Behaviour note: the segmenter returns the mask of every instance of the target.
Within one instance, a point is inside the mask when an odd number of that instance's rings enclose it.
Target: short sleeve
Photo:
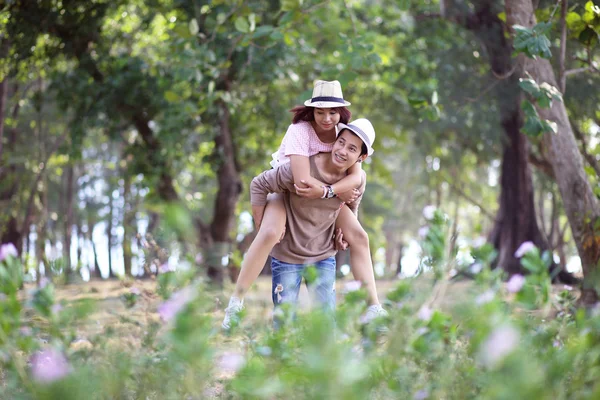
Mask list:
[[[285,137],[285,156],[295,155],[299,155],[307,157],[311,156],[310,151],[310,132],[305,125],[307,125],[306,124],[298,124],[294,124],[289,127]]]

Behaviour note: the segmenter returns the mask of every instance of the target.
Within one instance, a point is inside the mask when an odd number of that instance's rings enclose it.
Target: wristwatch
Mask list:
[[[326,198],[328,199],[331,198],[336,197],[336,195],[331,185],[326,185],[328,186],[325,186],[327,190],[326,194]]]

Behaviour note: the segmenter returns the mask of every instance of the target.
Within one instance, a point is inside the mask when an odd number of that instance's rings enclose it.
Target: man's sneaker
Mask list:
[[[379,304],[375,305],[372,305],[368,307],[366,312],[365,313],[361,318],[361,323],[365,324],[369,323],[375,319],[381,317],[386,317],[388,316],[388,312]]]
[[[225,310],[225,315],[224,319],[222,323],[222,328],[225,330],[229,330],[233,323],[238,324],[240,319],[239,314],[243,308],[243,300],[236,297],[231,297],[229,301],[229,305]]]

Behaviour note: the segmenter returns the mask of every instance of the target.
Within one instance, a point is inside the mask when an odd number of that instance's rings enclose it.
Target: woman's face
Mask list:
[[[338,111],[332,108],[315,108],[314,112],[314,116],[315,122],[320,129],[327,131],[334,129],[340,120],[340,115]]]

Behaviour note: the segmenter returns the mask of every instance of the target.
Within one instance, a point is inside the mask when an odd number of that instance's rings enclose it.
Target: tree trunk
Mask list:
[[[500,183],[499,208],[495,224],[488,239],[498,251],[498,256],[494,264],[504,269],[509,275],[526,272],[514,254],[522,242],[531,241],[542,250],[548,250],[549,246],[538,226],[536,217],[532,176],[528,161],[529,153],[527,138],[519,132],[523,121],[520,105],[523,97],[522,91],[518,85],[522,71],[519,63],[513,63],[512,52],[512,44],[505,36],[503,23],[498,16],[502,6],[499,2],[492,0],[482,2],[477,9],[463,21],[468,30],[472,30],[485,47],[493,74],[504,83],[497,85],[496,94],[504,136]]]
[[[66,177],[65,175],[66,183],[65,197],[64,230],[64,245],[63,250],[64,266],[65,270],[63,272],[67,282],[71,281],[72,275],[71,250],[72,235],[73,215],[74,185],[74,167],[71,161],[70,161],[66,168]]]
[[[397,266],[395,275],[398,276],[402,273],[402,259],[404,255],[404,251],[405,247],[404,243],[401,240],[398,244],[398,251]]]
[[[41,206],[40,215],[37,225],[37,234],[35,255],[36,263],[36,281],[39,283],[41,276],[41,272],[40,263],[43,263],[45,274],[49,277],[49,269],[50,267],[45,252],[46,237],[48,213],[47,179],[46,177],[43,181],[41,192],[39,192],[39,197]]]
[[[241,181],[236,163],[235,154],[230,126],[230,114],[226,103],[219,100],[217,104],[219,109],[219,133],[215,138],[215,153],[220,156],[217,177],[219,187],[215,201],[214,214],[210,229],[210,237],[208,238],[205,231],[200,233],[206,251],[207,273],[210,280],[218,286],[223,285],[224,269],[227,267],[220,262],[228,255],[231,240],[230,235],[231,228],[235,218],[235,210],[242,188]]]
[[[548,161],[552,164],[553,170],[561,195],[565,211],[569,221],[573,237],[577,247],[583,269],[584,279],[581,301],[585,304],[592,304],[598,302],[598,294],[595,289],[597,278],[597,266],[600,256],[600,241],[594,226],[600,215],[600,207],[585,173],[582,160],[567,113],[564,103],[554,101],[551,109],[538,109],[540,117],[553,121],[558,125],[558,134],[545,134],[542,140],[546,150]],[[510,27],[517,24],[530,28],[534,26],[536,22],[532,0],[506,0],[506,10],[507,22]],[[524,71],[528,72],[536,82],[540,83],[546,82],[551,85],[557,87],[555,74],[549,61],[538,57],[536,60],[519,55],[524,63]]]
[[[108,242],[108,249],[107,247],[108,255],[108,277],[111,278],[117,277],[116,276],[113,271],[112,258],[113,236],[112,232],[113,228],[114,208],[114,203],[112,193],[113,186],[109,184],[109,212],[107,218],[107,226],[106,231]]]
[[[127,170],[123,170],[124,181],[123,186],[123,197],[124,201],[123,216],[123,241],[122,246],[123,252],[124,272],[126,276],[132,276],[132,256],[131,241],[134,235],[133,231],[134,217],[133,203],[131,197],[131,176]]]

